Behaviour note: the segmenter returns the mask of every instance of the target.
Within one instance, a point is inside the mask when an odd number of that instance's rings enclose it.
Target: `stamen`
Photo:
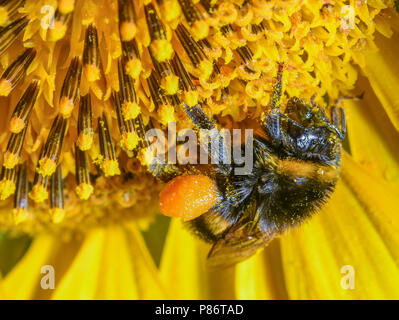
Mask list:
[[[8,96],[9,94],[23,77],[26,71],[33,60],[36,54],[35,49],[29,48],[22,53],[4,72],[0,80],[0,96]]]
[[[194,66],[198,69],[197,76],[205,80],[209,78],[212,73],[213,69],[212,62],[208,60],[200,45],[197,43],[187,29],[181,24],[179,24],[176,30],[176,33],[180,41],[191,61]]]
[[[194,33],[197,40],[203,39],[207,37],[209,33],[209,28],[208,24],[204,21],[202,16],[200,12],[191,0],[179,0],[180,5],[183,11],[185,17],[192,30]]]
[[[112,99],[115,106],[118,122],[119,129],[121,136],[121,147],[127,151],[131,151],[135,149],[138,144],[140,139],[135,130],[135,122],[139,119],[134,120],[128,119],[130,120],[125,120],[123,116],[120,94],[116,92],[112,92]],[[140,119],[142,117],[139,115]]]
[[[92,82],[100,79],[100,54],[98,44],[98,39],[97,30],[94,25],[90,24],[86,30],[83,57],[84,73],[89,82]]]
[[[54,21],[53,27],[48,29],[48,40],[51,41],[55,42],[61,39],[65,36],[67,30],[68,24],[72,16],[71,12],[66,14],[62,13],[58,8],[54,16]]]
[[[134,39],[130,41],[122,41],[122,51],[125,63],[124,62],[125,72],[129,75],[135,80],[137,80],[143,68],[142,67],[141,60],[136,40]]]
[[[0,2],[0,26],[4,26],[7,22],[13,20],[12,17],[16,14],[18,9],[23,5],[24,1],[25,0],[4,0]]]
[[[137,32],[136,21],[136,14],[133,2],[128,0],[118,0],[119,16],[119,29],[122,42],[123,41],[128,41],[132,40],[135,36]]]
[[[104,173],[105,177],[113,176],[120,174],[119,164],[115,154],[115,150],[110,131],[107,119],[104,112],[101,117],[98,118],[99,137],[100,143],[100,149],[102,157],[103,158],[100,167]]]
[[[82,151],[89,150],[93,143],[94,132],[93,127],[92,111],[91,98],[90,93],[85,96],[81,97],[80,102],[78,120],[78,129],[77,127],[78,132],[77,145]]]
[[[157,0],[157,3],[161,13],[162,18],[167,22],[171,22],[179,17],[181,13],[181,9],[179,4],[177,0]]]
[[[39,88],[40,81],[33,81],[30,85],[26,90],[24,94],[16,106],[10,120],[9,128],[12,133],[20,133],[28,125],[31,113],[39,92],[40,86]]]
[[[34,180],[33,187],[30,193],[29,194],[29,198],[30,198],[36,203],[41,203],[48,199],[48,191],[47,189],[49,176],[44,176],[36,172],[35,175]]]
[[[52,222],[56,224],[62,222],[65,216],[64,205],[64,184],[62,176],[62,172],[61,165],[58,165],[56,170],[51,177],[50,198],[50,209],[51,207],[50,213]]]
[[[192,106],[196,105],[198,102],[198,93],[196,87],[192,81],[190,76],[189,76],[177,54],[176,53],[174,57],[171,61],[174,70],[177,75],[181,80],[181,84],[183,91],[182,96],[183,100],[187,105]]]
[[[41,153],[36,170],[36,172],[44,176],[51,176],[55,171],[59,161],[65,136],[68,121],[59,114],[54,120],[45,145]]]
[[[118,71],[120,91],[122,103],[122,113],[125,120],[134,119],[140,114],[140,107],[138,103],[136,93],[134,88],[133,79],[126,73],[121,59],[118,62]]]
[[[76,171],[75,176],[77,185],[75,189],[76,193],[81,200],[87,200],[93,193],[94,189],[91,183],[89,168],[88,164],[87,153],[83,151],[76,146],[75,149],[75,161]]]
[[[0,30],[0,56],[6,51],[17,38],[19,35],[25,28],[28,23],[28,20],[24,17],[21,18],[13,22]]]
[[[3,166],[1,174],[0,187],[0,200],[4,200],[8,198],[10,195],[14,194],[16,187],[16,169],[14,168],[10,169],[6,168]]]
[[[12,133],[8,143],[7,146],[4,156],[3,166],[6,168],[11,169],[15,167],[20,161],[20,157],[23,145],[26,132],[26,128],[24,128],[19,134]]]
[[[69,118],[72,112],[77,99],[79,95],[79,89],[81,77],[82,69],[79,56],[72,59],[69,67],[61,90],[59,106],[59,111],[61,115],[65,118]]]
[[[73,12],[73,11],[75,7],[75,0],[58,0],[58,10],[63,14],[67,14]]]
[[[14,200],[14,208],[13,213],[14,223],[17,225],[25,221],[29,218],[28,205],[28,194],[29,190],[28,171],[28,166],[26,162],[19,166],[18,171],[18,175]]]
[[[153,56],[157,61],[162,62],[171,59],[174,51],[172,46],[170,42],[167,38],[166,30],[164,26],[158,16],[155,10],[155,8],[152,3],[145,5],[145,12],[147,24],[149,32],[151,38],[150,51]]]
[[[161,79],[160,82],[160,86],[164,91],[165,89],[165,93],[169,95],[173,95],[177,93],[179,88],[179,77],[176,76],[173,72],[173,70],[169,62],[169,61],[162,62],[158,62],[153,56],[151,50],[150,53],[155,70]]]

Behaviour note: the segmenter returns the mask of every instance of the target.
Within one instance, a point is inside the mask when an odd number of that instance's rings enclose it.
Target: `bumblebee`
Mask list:
[[[282,93],[282,82],[283,64],[279,64],[269,109],[260,120],[260,134],[255,135],[253,142],[253,170],[245,175],[234,175],[235,164],[226,164],[220,158],[218,164],[204,170],[200,170],[200,174],[184,173],[176,166],[165,164],[151,166],[153,174],[169,182],[161,194],[160,200],[161,212],[176,216],[176,211],[185,211],[190,219],[190,210],[199,216],[185,223],[194,233],[204,240],[213,244],[208,256],[209,264],[215,266],[228,266],[246,259],[265,246],[277,235],[290,228],[297,226],[317,212],[328,199],[333,191],[339,177],[342,141],[346,133],[345,115],[343,109],[332,105],[330,120],[326,115],[325,111],[312,100],[308,101],[295,97],[289,98],[284,113],[279,109]],[[207,117],[199,105],[192,107],[185,106],[185,111],[197,129],[215,129],[215,123]],[[219,135],[220,147],[224,149],[223,140]],[[223,149],[219,154],[221,158],[225,154]]]

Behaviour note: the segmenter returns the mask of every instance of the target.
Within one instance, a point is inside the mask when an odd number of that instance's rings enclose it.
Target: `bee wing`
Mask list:
[[[225,235],[214,244],[208,255],[208,265],[212,267],[226,267],[231,266],[246,259],[256,253],[257,250],[264,247],[274,238],[274,234],[268,234],[260,230],[259,227],[253,228],[253,221],[243,222],[238,221],[237,223],[233,225]]]

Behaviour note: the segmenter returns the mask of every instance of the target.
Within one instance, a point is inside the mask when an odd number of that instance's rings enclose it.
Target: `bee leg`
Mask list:
[[[225,141],[223,137],[217,129],[213,121],[207,116],[199,105],[196,105],[192,107],[185,105],[185,111],[193,123],[198,129],[203,130],[207,130],[209,133],[209,140],[208,149],[211,148],[210,156],[212,163],[217,163],[222,171],[227,174],[231,171],[231,167],[230,162],[228,155],[228,150]],[[217,141],[218,150],[214,150],[212,141]]]
[[[341,128],[336,130],[340,131],[339,132],[341,139],[342,139],[345,137],[346,133],[346,124],[345,113],[343,108],[339,108],[340,110],[341,116],[341,120],[339,119],[338,112],[338,108],[335,106],[334,105],[331,109],[331,119],[332,125],[336,128]]]
[[[149,169],[152,175],[160,180],[164,182],[168,182],[169,181],[175,177],[181,174],[181,172],[177,166],[172,164],[169,164],[163,159],[159,156],[156,156],[153,160],[149,166]]]

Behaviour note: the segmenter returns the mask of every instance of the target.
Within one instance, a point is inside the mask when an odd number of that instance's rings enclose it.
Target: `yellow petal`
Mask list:
[[[278,238],[269,244],[263,251],[258,253],[251,258],[241,263],[236,266],[236,295],[237,299],[265,300],[266,299],[286,299],[288,298],[285,286],[284,277],[282,266],[280,244]]]
[[[389,117],[397,130],[399,130],[399,80],[398,76],[399,72],[399,62],[397,58],[397,52],[399,52],[399,34],[395,33],[390,39],[385,38],[382,36],[376,36],[376,46],[381,49],[377,52],[369,50],[366,54],[366,63],[363,69],[364,73],[368,78],[373,89],[376,95],[381,102]]]
[[[370,209],[371,202],[377,197],[370,198],[370,202],[362,202],[353,191],[347,182],[346,172],[344,178],[338,183],[337,188],[332,198],[320,213],[308,223],[282,237],[282,251],[285,276],[289,297],[296,299],[394,299],[399,297],[399,274],[397,254],[393,255],[392,247],[396,245],[399,235],[398,231],[395,226],[386,221],[385,214],[378,215],[381,209],[382,202],[387,200],[397,202],[394,194],[390,194]],[[347,288],[345,280],[348,273],[344,266],[350,266],[354,272],[354,289]],[[364,186],[369,188],[371,192],[378,192],[380,185],[370,184]],[[352,177],[358,174],[356,166],[348,166],[347,170],[351,171]],[[345,156],[343,167],[350,160]],[[391,247],[387,244],[396,237]],[[375,215],[372,221],[371,214]],[[388,194],[391,190],[385,190]]]
[[[369,84],[365,78],[359,79],[358,87],[364,90],[365,94],[363,100],[347,100],[345,103],[345,109],[348,126],[348,135],[350,146],[351,154],[356,161],[367,167],[369,171],[385,179],[391,183],[399,186],[399,134],[393,126],[383,108],[377,98],[374,94]]]
[[[230,268],[218,270],[211,270],[206,267],[206,257],[210,246],[203,243],[186,230],[178,219],[173,219],[171,222],[162,256],[160,271],[162,279],[170,290],[172,299],[234,299],[234,267]]]

